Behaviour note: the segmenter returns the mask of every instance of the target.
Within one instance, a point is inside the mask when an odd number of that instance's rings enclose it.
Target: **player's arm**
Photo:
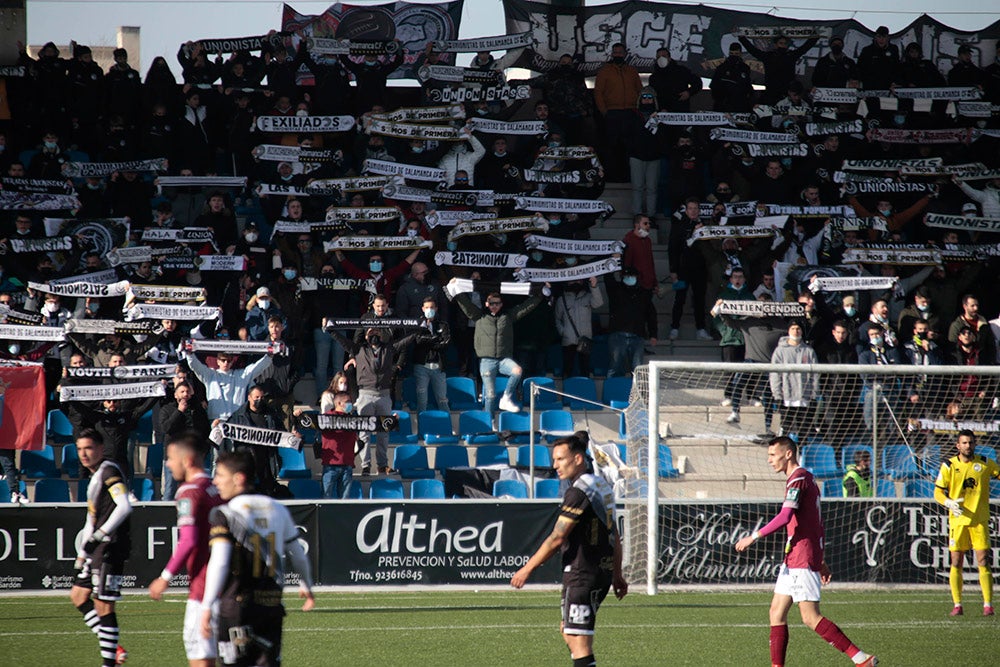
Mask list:
[[[612,525],[611,534],[613,542],[613,568],[613,589],[617,598],[620,599],[624,598],[628,591],[628,584],[623,575],[622,570],[622,562],[623,558],[621,540],[616,526]]]
[[[940,504],[944,506],[956,517],[962,516],[964,512],[962,505],[964,497],[953,499],[949,497],[950,481],[950,475],[951,471],[950,466],[947,462],[943,462],[939,474],[935,482],[934,499]]]
[[[561,515],[557,519],[554,529],[528,561],[511,579],[511,585],[515,588],[522,588],[531,574],[561,548],[570,533],[578,521]]]
[[[93,514],[88,511],[84,527],[81,532],[81,547],[77,554],[74,565],[75,569],[81,569],[87,556],[83,548],[89,541],[94,531],[95,525],[95,518]]]
[[[83,544],[83,550],[86,555],[92,554],[99,544],[110,541],[110,536],[132,512],[132,507],[128,497],[128,491],[121,477],[114,476],[104,481],[107,491],[115,504],[115,508],[102,526],[96,528]]]
[[[206,569],[205,587],[202,599],[202,620],[201,625],[202,635],[207,639],[212,639],[212,607],[220,595],[227,577],[227,573],[233,548],[232,539],[226,524],[218,525],[213,524],[209,537],[210,557]]]
[[[767,524],[760,529],[743,538],[736,543],[735,548],[738,552],[742,552],[749,548],[754,542],[783,528],[789,523],[794,513],[795,507],[786,503],[782,508],[780,512]]]
[[[305,600],[302,609],[304,611],[309,611],[313,609],[315,605],[315,601],[312,589],[313,582],[312,581],[310,564],[305,552],[297,536],[294,539],[286,544],[286,553],[291,563],[293,568],[300,576],[300,589],[299,596]]]
[[[179,536],[177,545],[170,559],[158,578],[153,581],[150,586],[150,597],[155,600],[161,599],[172,578],[180,569],[191,553],[197,546],[198,531],[193,519],[194,510],[192,499],[180,497],[177,504]]]

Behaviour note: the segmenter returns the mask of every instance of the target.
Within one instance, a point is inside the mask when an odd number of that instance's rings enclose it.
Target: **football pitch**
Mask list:
[[[302,613],[291,590],[284,596],[288,612],[284,637],[284,664],[291,666],[361,665],[394,666],[503,666],[571,665],[568,653],[558,634],[558,592],[554,590],[319,593],[315,611]],[[666,592],[651,597],[633,592],[621,602],[610,598],[600,609],[595,650],[599,665],[632,666],[656,665],[735,666],[768,665],[767,592]],[[999,664],[990,639],[996,635],[998,618],[982,618],[977,588],[970,589],[964,617],[948,618],[951,603],[946,585],[935,591],[826,590],[821,609],[864,649],[878,654],[882,667],[948,664],[969,667]],[[0,597],[0,640],[4,665],[98,665],[97,642],[66,597]],[[117,608],[131,667],[186,666],[180,637],[185,598],[175,594],[158,603],[137,595],[127,595]],[[789,666],[851,666],[850,661],[801,624],[794,609],[790,618]]]

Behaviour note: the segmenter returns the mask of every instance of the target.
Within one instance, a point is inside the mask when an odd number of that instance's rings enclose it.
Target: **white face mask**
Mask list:
[[[262,299],[257,302],[261,310],[268,310],[271,304],[269,299]]]
[[[347,391],[347,383],[346,381],[344,382],[339,382],[337,386],[338,391]]]
[[[259,235],[255,232],[249,232],[245,234],[245,238],[248,243],[253,243],[257,241]]]
[[[656,58],[656,63],[659,67],[664,68],[668,66],[669,62],[669,58],[664,56]]]
[[[56,314],[59,310],[59,306],[57,303],[47,302],[43,306],[44,312],[51,314]]]
[[[406,233],[408,237],[416,237],[418,233],[418,230],[414,229],[408,229],[407,228]]]
[[[649,231],[641,228],[635,231],[635,235],[640,238],[647,238],[649,235]]]
[[[788,338],[789,343],[793,344],[797,344],[800,340],[800,336],[795,336],[789,335]]]

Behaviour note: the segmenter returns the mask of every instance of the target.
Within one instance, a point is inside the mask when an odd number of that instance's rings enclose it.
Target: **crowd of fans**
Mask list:
[[[167,159],[165,176],[246,176],[245,187],[162,186],[155,173],[124,170],[70,181],[81,207],[43,216],[88,219],[128,218],[131,246],[141,246],[145,229],[209,229],[212,239],[183,242],[194,254],[243,256],[244,270],[208,272],[155,260],[114,266],[81,235],[66,253],[14,252],[9,240],[45,238],[41,212],[8,209],[0,278],[0,300],[16,311],[40,313],[46,327],[87,319],[122,320],[124,298],[64,298],[26,286],[110,269],[133,284],[201,286],[218,319],[166,321],[146,336],[69,334],[60,344],[4,341],[3,357],[43,361],[55,408],[67,367],[178,364],[164,400],[62,404],[74,427],[101,430],[110,455],[124,463],[124,444],[139,415],[152,405],[159,438],[229,420],[266,428],[294,429],[293,398],[297,380],[311,374],[325,410],[387,415],[402,378],[415,376],[419,406],[446,407],[445,374],[467,375],[481,381],[487,409],[518,410],[518,382],[523,375],[546,375],[549,347],[562,346],[562,375],[590,375],[593,336],[608,333],[609,375],[628,375],[659,337],[655,299],[673,291],[670,338],[678,339],[685,307],[690,301],[698,339],[720,339],[724,360],[765,362],[795,357],[786,346],[813,346],[821,362],[995,364],[1000,325],[979,315],[1000,313],[1000,301],[991,285],[997,256],[982,249],[992,234],[927,227],[925,213],[1000,218],[1000,177],[968,182],[932,171],[902,179],[937,186],[922,194],[846,195],[843,161],[942,158],[945,165],[980,163],[984,172],[1000,167],[997,135],[972,132],[997,127],[1000,61],[983,71],[971,63],[966,46],[946,77],[910,43],[902,58],[881,27],[855,64],[835,36],[807,82],[796,76],[796,62],[817,40],[792,48],[780,34],[768,50],[742,37],[711,77],[713,108],[747,131],[791,134],[808,150],[775,156],[738,141],[715,139],[711,125],[668,120],[669,114],[689,113],[703,81],[661,49],[646,84],[619,43],[589,89],[572,53],[561,56],[557,68],[525,81],[505,81],[537,91],[529,100],[468,102],[452,122],[459,140],[403,139],[370,130],[389,111],[386,78],[402,64],[402,53],[320,58],[303,41],[272,33],[259,50],[212,57],[198,42],[181,45],[175,66],[158,56],[144,77],[131,67],[124,49],[114,51],[115,65],[103,73],[84,45],[65,55],[48,42],[35,60],[20,48],[24,75],[5,78],[11,117],[0,140],[0,182],[66,180],[67,163]],[[633,228],[620,241],[620,271],[533,284],[530,294],[505,291],[513,269],[435,262],[437,251],[525,254],[527,269],[572,270],[595,256],[532,249],[523,230],[451,238],[436,216],[447,209],[489,219],[519,216],[513,196],[599,201],[607,182],[631,182]],[[859,264],[862,275],[898,276],[894,289],[812,295],[796,268],[841,265],[846,252],[874,244],[958,249],[957,259],[931,265]],[[394,199],[378,188],[307,192],[309,182],[362,175],[369,159],[443,170],[442,191],[493,191],[498,199],[487,207]],[[811,100],[812,88],[886,90],[948,86],[978,86],[993,109],[968,118],[945,99],[927,105],[889,93],[835,105]],[[707,316],[717,299],[790,301],[806,304],[802,321]],[[531,234],[569,242],[586,241],[605,213],[544,211],[545,228]],[[282,133],[258,130],[260,117],[354,116],[356,126],[347,132]],[[501,62],[480,51],[465,70],[496,73],[489,84],[423,79],[412,106],[433,107],[442,88],[505,85]],[[800,403],[781,382],[749,389],[735,377],[724,395],[736,424],[742,400]],[[323,247],[338,238],[364,235],[428,240],[414,249],[361,252]],[[331,209],[398,207],[398,217],[317,224],[307,232],[285,233],[277,223],[329,222]],[[273,342],[264,356],[222,352],[199,356],[184,343],[190,339]],[[968,129],[965,141],[877,140],[876,128],[908,130]],[[538,134],[484,133],[467,124],[466,119],[542,121]],[[417,318],[420,327],[331,330],[330,319]],[[699,236],[702,227],[754,225],[765,217],[773,236]],[[314,160],[266,160],[258,145],[305,150]],[[765,90],[754,90],[740,44],[764,64]],[[883,222],[845,231],[830,221],[846,213]],[[451,57],[428,45],[414,66],[445,64]],[[377,471],[390,474],[383,433],[375,434]],[[338,279],[356,280],[356,289],[302,289]],[[901,180],[898,167],[864,174],[887,183]],[[473,291],[447,290],[455,277],[473,280]],[[257,468],[273,484],[276,455]],[[657,275],[655,258],[666,252],[670,276]],[[494,384],[498,375],[511,376],[499,402]],[[346,467],[347,454],[323,458],[324,465]],[[610,316],[602,328],[594,312],[606,302]],[[528,176],[577,171],[573,180]],[[858,119],[860,132],[830,129]],[[5,474],[12,479],[13,457],[3,457]],[[961,249],[974,242],[982,250],[961,257]],[[408,177],[405,185],[434,188]]]

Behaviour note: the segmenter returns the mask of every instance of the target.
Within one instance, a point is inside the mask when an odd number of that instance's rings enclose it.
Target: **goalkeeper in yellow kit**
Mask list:
[[[995,615],[992,603],[992,574],[988,565],[988,555],[990,551],[989,528],[989,495],[991,478],[1000,478],[1000,467],[997,462],[975,454],[976,437],[971,430],[961,430],[956,445],[958,455],[943,462],[935,484],[934,499],[950,510],[949,523],[949,549],[951,557],[950,584],[954,605],[950,615],[957,616],[964,614],[961,602],[963,580],[962,575],[964,555],[970,548],[974,550],[978,567],[984,602],[983,615],[990,616]]]

